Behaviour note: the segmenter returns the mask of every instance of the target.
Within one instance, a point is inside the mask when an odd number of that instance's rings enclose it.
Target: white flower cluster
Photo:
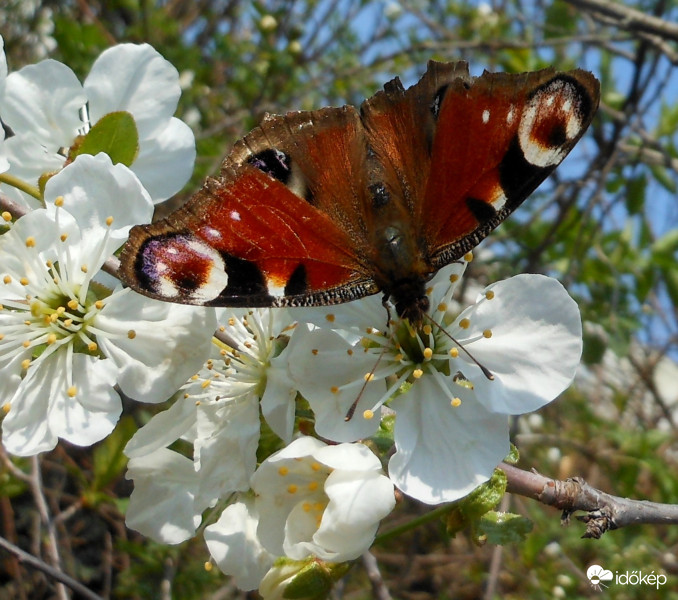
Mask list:
[[[341,564],[357,558],[371,546],[380,522],[395,508],[394,487],[425,504],[457,501],[488,480],[509,450],[509,416],[535,410],[554,399],[572,381],[581,353],[581,325],[577,306],[557,281],[538,275],[520,275],[483,289],[474,305],[460,312],[452,298],[467,261],[442,269],[430,284],[431,321],[416,331],[402,319],[388,322],[379,296],[332,308],[224,310],[177,306],[151,300],[114,285],[101,269],[107,259],[124,243],[132,224],[150,222],[154,203],[176,192],[188,180],[196,151],[189,127],[173,117],[179,95],[178,72],[149,46],[124,44],[102,53],[82,87],[68,67],[50,59],[8,75],[3,53],[0,62],[0,117],[13,133],[0,148],[0,182],[28,184],[1,190],[30,212],[15,221],[5,212],[5,230],[0,239],[0,400],[4,409],[3,444],[12,454],[31,455],[54,448],[59,438],[84,446],[108,436],[122,412],[118,392],[145,402],[160,402],[183,388],[170,408],[154,416],[127,444],[128,478],[135,482],[127,514],[127,525],[161,542],[177,544],[195,535],[201,525],[213,561],[244,590],[258,589],[265,598],[277,598],[296,577],[308,571],[331,582],[342,573]],[[128,157],[128,167],[104,154],[78,153],[84,139],[112,114],[132,115],[138,146]],[[371,436],[394,441],[386,476]],[[206,509],[217,519],[203,524]],[[54,172],[40,192],[40,179]]]

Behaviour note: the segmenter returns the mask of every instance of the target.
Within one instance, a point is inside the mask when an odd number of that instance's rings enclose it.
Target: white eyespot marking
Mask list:
[[[239,221],[241,220],[241,216],[240,213],[234,210],[229,214],[229,216],[230,218],[235,221]]]
[[[503,209],[506,203],[507,198],[503,191],[502,187],[497,187],[494,192],[493,196],[490,200],[490,203],[494,209],[498,212]]]
[[[518,137],[521,149],[527,162],[538,167],[547,167],[559,164],[563,159],[582,130],[583,125],[582,114],[582,104],[584,100],[573,83],[565,79],[556,78],[539,89],[532,97],[522,112],[518,130]]]
[[[177,255],[179,252],[177,248],[173,247],[170,247],[166,249],[166,251],[167,253],[173,255]]]
[[[275,297],[281,297],[285,296],[285,288],[284,283],[280,284],[282,283],[278,280],[273,278],[267,278],[266,282],[267,290],[269,295]]]
[[[514,105],[511,105],[507,114],[506,119],[507,124],[510,125],[513,123],[515,116],[515,110]]]
[[[483,124],[487,124],[489,121],[490,115],[490,111],[486,109],[485,109],[482,114],[482,120]]]

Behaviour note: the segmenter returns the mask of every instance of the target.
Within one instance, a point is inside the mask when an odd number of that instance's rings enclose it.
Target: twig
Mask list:
[[[678,505],[664,504],[618,497],[606,493],[592,487],[581,478],[577,477],[563,481],[552,479],[535,472],[525,471],[502,462],[498,467],[506,473],[508,480],[507,491],[534,499],[544,504],[553,506],[563,511],[562,520],[565,525],[575,511],[583,511],[588,514],[575,517],[587,524],[586,533],[581,537],[599,539],[605,532],[634,524],[678,524]]]
[[[385,584],[376,559],[369,551],[362,554],[363,565],[371,584],[374,597],[377,600],[392,600],[389,590]]]
[[[53,567],[38,558],[27,552],[0,536],[0,546],[16,556],[20,562],[24,563],[44,573],[53,579],[62,583],[87,600],[103,600],[103,598],[90,590],[86,587],[60,570]]]
[[[623,29],[631,31],[638,31],[655,35],[665,39],[678,41],[678,24],[667,21],[655,16],[647,14],[618,2],[611,2],[607,0],[565,0],[576,7],[617,19],[617,26]]]

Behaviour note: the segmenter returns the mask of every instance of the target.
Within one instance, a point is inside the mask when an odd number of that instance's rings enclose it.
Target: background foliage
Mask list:
[[[184,90],[177,114],[197,133],[198,157],[194,176],[184,193],[167,203],[174,207],[187,198],[207,174],[215,174],[230,146],[266,114],[360,102],[397,74],[409,86],[424,72],[426,59],[468,60],[473,74],[488,70],[524,71],[555,65],[559,70],[580,67],[593,71],[602,82],[602,105],[590,131],[554,176],[482,246],[468,274],[484,283],[520,272],[541,272],[557,276],[579,302],[585,323],[585,360],[576,386],[542,412],[516,421],[514,439],[521,451],[521,468],[534,468],[552,477],[582,476],[593,485],[616,495],[678,503],[678,322],[675,308],[678,303],[678,101],[678,5],[675,0],[642,0],[620,3],[597,0],[528,0],[462,1],[295,0],[277,1],[204,0],[6,1],[0,9],[0,26],[11,71],[48,56],[64,62],[84,78],[99,52],[118,42],[149,42],[179,69]],[[207,554],[200,538],[177,547],[161,547],[124,528],[124,507],[131,486],[124,479],[124,443],[148,414],[131,403],[115,434],[92,450],[61,445],[38,462],[4,457],[0,480],[0,528],[3,537],[40,557],[47,552],[40,516],[51,512],[51,533],[58,542],[63,570],[104,598],[244,598],[222,574],[203,568]],[[613,586],[604,594],[611,598],[678,598],[678,529],[667,527],[630,527],[606,534],[601,540],[582,540],[583,526],[575,521],[563,529],[555,511],[519,497],[504,497],[503,508],[529,517],[535,526],[524,542],[500,547],[476,546],[464,532],[450,539],[438,521],[374,549],[384,583],[396,598],[573,598],[595,596],[584,572],[594,562],[614,571],[665,572],[669,583],[658,591],[642,586]],[[0,553],[0,598],[54,598],[54,583],[4,551]],[[356,565],[334,597],[370,598],[385,590],[372,587],[364,565]],[[405,500],[385,527],[392,527],[426,510]]]

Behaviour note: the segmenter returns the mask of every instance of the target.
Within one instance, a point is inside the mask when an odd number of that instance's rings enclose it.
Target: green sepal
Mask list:
[[[501,500],[505,493],[507,482],[506,473],[496,468],[490,480],[481,485],[464,498],[458,501],[446,518],[446,525],[447,533],[452,536],[467,527],[472,526],[485,514],[496,506]]]
[[[121,163],[128,167],[132,165],[139,152],[139,136],[135,121],[132,115],[126,111],[116,111],[105,115],[94,125],[86,135],[79,138],[69,151],[69,162],[73,161],[78,156],[83,154],[94,155],[103,152],[108,154],[114,164]]]
[[[480,518],[476,525],[474,533],[476,536],[476,542],[485,542],[497,545],[504,545],[509,543],[522,542],[531,531],[533,527],[532,521],[520,515],[494,511],[489,511]]]

